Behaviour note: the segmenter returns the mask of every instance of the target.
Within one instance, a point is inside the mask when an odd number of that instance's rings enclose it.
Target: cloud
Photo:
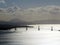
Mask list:
[[[0,3],[5,3],[5,0],[0,0]]]
[[[7,10],[6,11],[3,15],[0,15],[0,21],[1,19],[4,20],[10,20],[14,18],[17,18],[24,21],[29,22],[39,21],[46,20],[60,20],[60,6],[56,6],[52,5],[53,6],[45,6],[32,8],[24,9],[22,9],[17,6],[16,8],[15,6],[16,10],[13,9],[15,8],[11,9],[15,12],[11,13],[11,10],[9,14]]]
[[[43,7],[39,7],[26,9],[22,11],[23,10],[19,11],[16,11],[15,15],[16,14],[18,18],[21,17],[19,18],[23,20],[30,21],[34,21],[47,20],[60,20],[60,6],[45,6]],[[24,19],[22,19],[22,18],[23,18]]]

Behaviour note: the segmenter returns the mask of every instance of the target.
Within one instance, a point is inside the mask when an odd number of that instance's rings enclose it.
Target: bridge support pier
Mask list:
[[[17,30],[15,27],[15,32]]]
[[[38,31],[40,31],[40,26],[38,26]]]
[[[28,29],[28,27],[26,27],[26,32]]]
[[[53,26],[51,26],[51,31],[53,31]]]

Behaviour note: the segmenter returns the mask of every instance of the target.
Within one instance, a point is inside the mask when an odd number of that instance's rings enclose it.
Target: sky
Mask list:
[[[13,19],[17,19],[28,22],[34,22],[38,21],[38,22],[42,20],[44,21],[45,20],[60,20],[60,0],[0,0],[0,20],[4,20],[8,21]]]
[[[34,7],[38,7],[48,5],[59,5],[60,7],[60,0],[0,0],[0,7],[4,7],[2,8],[7,7],[14,5],[17,5],[22,8],[27,8]]]

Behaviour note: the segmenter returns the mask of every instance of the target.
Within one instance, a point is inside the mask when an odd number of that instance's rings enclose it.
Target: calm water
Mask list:
[[[25,28],[18,28],[16,32],[11,31],[9,32],[3,32],[1,33],[0,31],[0,45],[60,45],[60,32],[58,30],[57,32],[59,25],[57,28],[56,25],[54,29],[56,30],[52,31],[51,31],[49,26],[45,26],[44,28],[44,26],[40,28],[42,29],[39,31],[37,30],[37,26],[33,27],[35,28],[30,29],[29,28],[27,32]],[[13,28],[12,30],[14,30]],[[47,27],[48,27],[48,28],[47,29]]]

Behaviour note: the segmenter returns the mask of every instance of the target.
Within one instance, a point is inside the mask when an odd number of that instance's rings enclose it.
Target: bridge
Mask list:
[[[15,30],[18,30],[16,28],[24,28],[25,27],[27,31],[28,29],[29,28],[33,28],[33,26],[29,26],[25,25],[23,26],[19,26],[7,25],[0,25],[0,30],[9,30],[15,28]]]

